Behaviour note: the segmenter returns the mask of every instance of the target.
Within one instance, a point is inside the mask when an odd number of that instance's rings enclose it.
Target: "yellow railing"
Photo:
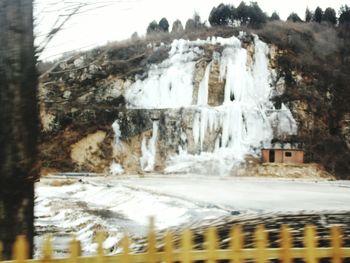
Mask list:
[[[205,240],[203,249],[193,249],[194,245],[192,231],[188,229],[181,234],[180,242],[175,245],[173,233],[167,232],[161,242],[157,242],[157,237],[155,232],[151,226],[147,240],[147,251],[142,253],[135,253],[130,251],[130,238],[125,234],[121,242],[122,253],[110,256],[105,256],[103,248],[103,236],[100,232],[96,237],[98,246],[96,256],[80,256],[80,243],[74,238],[69,245],[70,257],[61,259],[52,259],[53,251],[51,238],[47,237],[42,246],[42,258],[37,260],[27,260],[28,250],[28,245],[24,236],[19,236],[14,244],[13,255],[13,261],[3,261],[0,263],[27,263],[31,262],[36,263],[60,262],[65,263],[110,263],[114,262],[133,263],[138,263],[145,262],[150,263],[163,262],[167,263],[180,261],[178,262],[189,263],[195,261],[205,261],[209,263],[213,263],[219,260],[228,260],[232,263],[241,263],[247,260],[253,260],[257,263],[264,263],[271,259],[277,259],[284,263],[292,263],[294,258],[302,259],[308,263],[316,263],[322,258],[329,258],[332,263],[341,263],[346,258],[350,258],[350,247],[342,247],[342,241],[343,239],[341,229],[337,226],[331,227],[329,237],[330,245],[327,247],[318,247],[317,235],[315,226],[309,225],[305,226],[303,239],[304,247],[293,247],[292,232],[287,226],[282,226],[280,231],[279,244],[279,248],[269,248],[268,235],[263,225],[259,225],[254,232],[254,248],[244,248],[244,235],[241,226],[237,225],[231,229],[229,247],[224,249],[219,247],[219,241],[216,228],[210,226],[206,231]]]

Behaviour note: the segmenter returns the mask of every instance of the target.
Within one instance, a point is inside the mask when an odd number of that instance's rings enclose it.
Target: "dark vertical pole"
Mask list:
[[[25,234],[29,238],[32,249],[33,239],[33,213],[35,169],[36,155],[36,150],[38,131],[37,92],[37,73],[35,67],[35,61],[33,39],[33,5],[32,0],[0,0],[0,7],[0,239],[4,244],[4,258],[9,258],[11,254],[11,247],[16,235]]]

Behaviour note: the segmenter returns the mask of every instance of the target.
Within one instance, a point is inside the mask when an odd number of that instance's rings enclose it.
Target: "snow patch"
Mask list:
[[[120,164],[116,163],[115,164],[114,160],[110,166],[110,174],[116,176],[114,175],[119,175],[124,173],[124,170]]]

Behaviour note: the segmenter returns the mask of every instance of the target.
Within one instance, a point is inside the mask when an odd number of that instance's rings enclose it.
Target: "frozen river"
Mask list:
[[[199,220],[219,217],[224,215],[250,213],[313,211],[321,211],[325,210],[338,211],[350,211],[350,182],[341,181],[288,180],[265,178],[223,178],[187,176],[183,177],[166,177],[155,176],[143,178],[130,177],[122,179],[113,177],[55,178],[45,178],[36,184],[35,212],[36,244],[40,243],[45,233],[53,233],[56,255],[66,254],[67,241],[74,232],[83,243],[83,250],[85,254],[93,253],[96,248],[93,238],[97,230],[103,230],[109,233],[104,247],[113,254],[117,249],[116,245],[124,231],[136,236],[143,235],[147,229],[149,217],[153,215],[156,219],[156,227],[160,229],[177,226]]]

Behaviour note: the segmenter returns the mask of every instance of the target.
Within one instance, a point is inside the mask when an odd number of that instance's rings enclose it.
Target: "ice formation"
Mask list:
[[[123,146],[120,140],[121,133],[119,124],[117,120],[112,124],[112,128],[114,132],[114,144],[118,152],[119,151],[123,151]],[[121,164],[117,163],[114,161],[111,162],[109,169],[110,174],[115,175],[119,175],[124,173],[124,169],[122,168]]]
[[[295,134],[297,129],[296,123],[288,108],[283,104],[281,110],[276,110],[270,100],[273,89],[271,84],[275,73],[269,68],[269,46],[254,35],[254,50],[250,54],[247,49],[243,48],[240,40],[236,37],[226,38],[214,38],[194,41],[176,40],[172,43],[169,58],[157,65],[152,65],[146,79],[136,81],[127,92],[126,97],[129,108],[142,108],[153,109],[189,107],[193,110],[193,118],[192,129],[194,142],[201,150],[195,155],[188,153],[185,147],[179,149],[179,154],[170,158],[166,172],[201,172],[200,170],[208,171],[208,165],[213,170],[222,170],[224,174],[229,172],[234,164],[244,159],[247,154],[258,155],[261,148],[269,146],[275,129],[280,133]],[[208,87],[210,71],[214,60],[219,63],[220,79],[225,80],[224,101],[222,105],[214,107],[208,106]],[[223,45],[223,50],[221,54],[214,52],[212,62],[208,63],[203,78],[199,84],[198,97],[193,99],[194,90],[193,83],[196,62],[203,54],[203,45]],[[142,144],[141,168],[146,171],[153,170],[155,157],[158,123],[153,123],[153,135],[148,144],[144,137]],[[208,139],[208,133],[216,133],[214,150],[210,152],[204,150]],[[199,164],[200,169],[196,168]]]
[[[111,165],[110,166],[110,171],[111,175],[119,175],[124,173],[124,170],[120,164],[113,161]]]
[[[117,120],[112,124],[112,128],[114,132],[114,138],[115,138],[114,142],[116,147],[118,151],[122,151],[123,147],[123,146],[120,140],[121,134],[120,127],[118,122]]]
[[[155,161],[156,153],[156,145],[158,134],[158,130],[159,122],[157,121],[153,121],[153,124],[152,137],[147,141],[146,137],[143,138],[141,147],[142,155],[140,159],[140,165],[142,170],[145,171],[149,172],[154,170]]]
[[[192,102],[192,98],[193,86],[192,81],[195,68],[195,59],[199,57],[203,52],[193,43],[188,41],[182,40],[175,40],[169,53],[169,58],[158,65],[153,65],[148,72],[148,77],[144,80],[137,80],[126,93],[126,99],[129,104],[129,106],[139,108],[173,108],[190,106]]]

